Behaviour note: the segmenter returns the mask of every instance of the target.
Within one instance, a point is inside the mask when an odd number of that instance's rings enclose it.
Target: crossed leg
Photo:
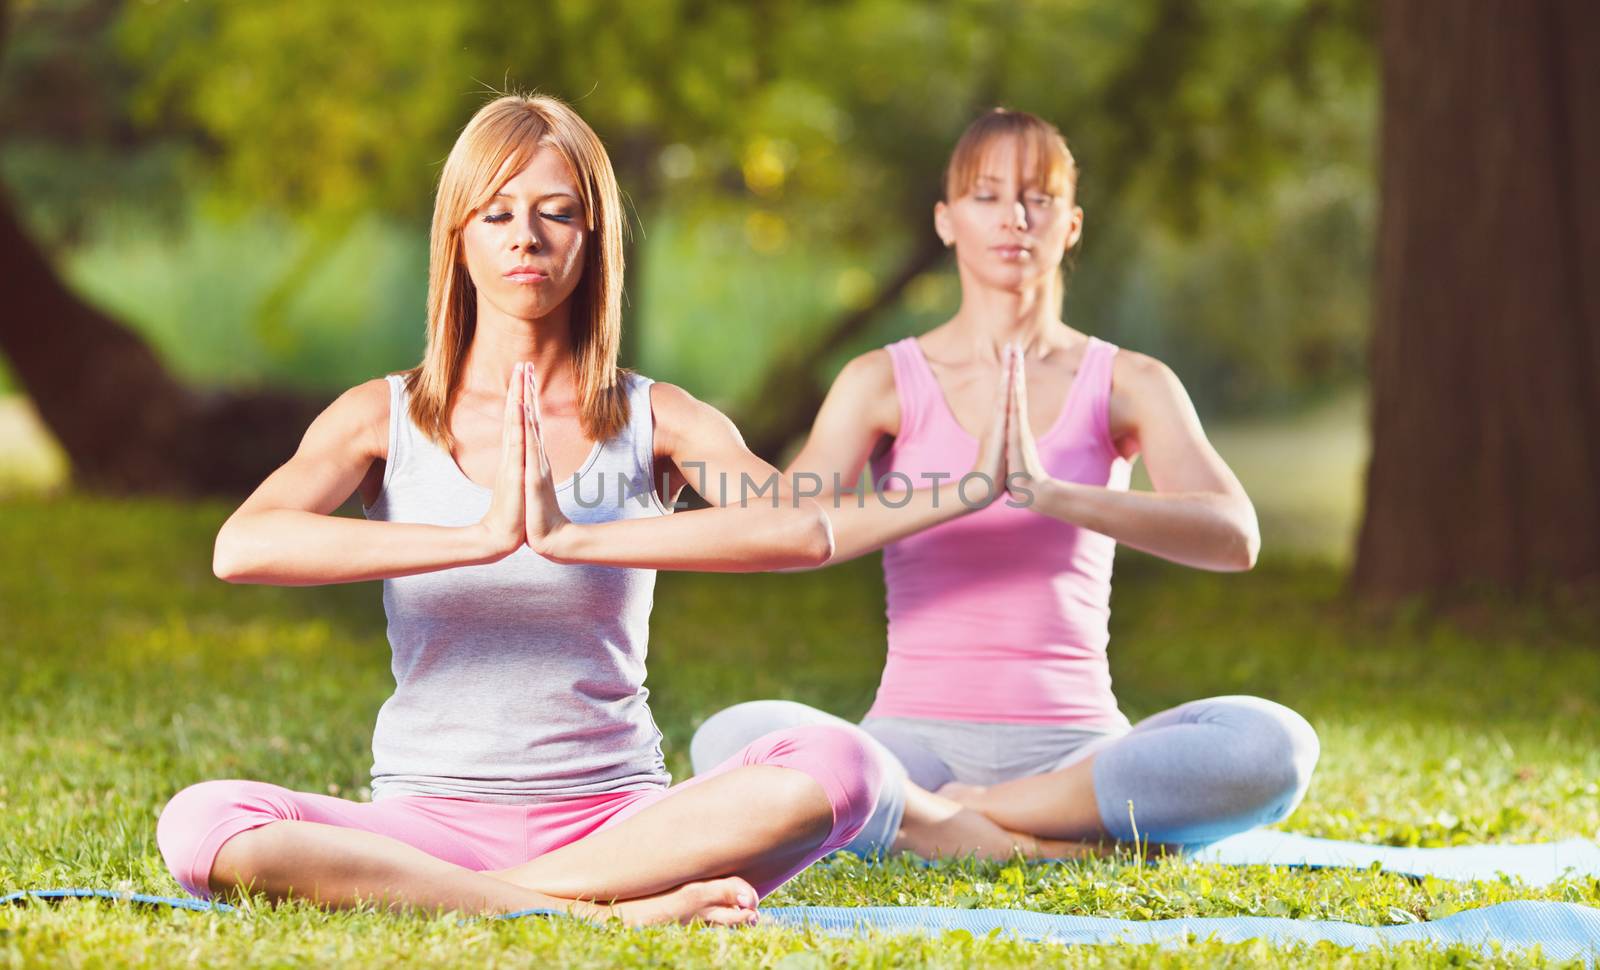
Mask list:
[[[1315,731],[1303,717],[1283,705],[1250,696],[1227,696],[1189,702],[1142,720],[1130,732],[1095,746],[1093,751],[1052,771],[987,786],[945,784],[939,793],[995,820],[996,824],[1056,839],[1142,841],[1173,846],[1202,844],[1285,818],[1305,795],[1320,749]]]
[[[558,895],[580,892],[624,899],[660,891],[673,885],[680,872],[737,874],[763,897],[826,853],[845,846],[856,836],[872,812],[881,786],[878,766],[856,734],[832,725],[809,725],[768,732],[713,769],[619,813],[594,834],[495,875],[506,881]],[[640,857],[643,846],[650,847],[648,866]]]
[[[873,733],[864,740],[882,765],[885,780],[882,799],[850,849],[864,855],[908,850],[927,857],[970,854],[999,859],[1019,853],[1031,858],[1061,858],[1103,854],[1120,842],[1140,841],[1174,847],[1207,843],[1287,816],[1305,794],[1320,750],[1316,733],[1303,717],[1282,705],[1256,697],[1228,696],[1190,702],[1146,718],[1127,733],[1094,741],[1072,753],[1052,771],[985,786],[956,783],[950,767],[911,736],[868,722]],[[826,724],[862,730],[832,715],[791,701],[756,701],[733,706],[709,718],[695,736],[690,753],[698,769],[754,735],[780,725]]]
[[[911,851],[927,858],[975,855],[981,858],[1006,859],[1019,853],[1029,858],[1064,858],[1099,852],[1098,846],[1042,837],[1000,825],[984,814],[930,790],[953,776],[943,762],[907,737],[874,734],[829,713],[793,701],[767,700],[738,704],[712,715],[697,731],[691,744],[691,759],[697,772],[709,772],[741,745],[769,730],[809,725],[829,725],[853,732],[876,758],[883,781],[877,805],[848,850],[864,856]]]
[[[843,733],[823,728],[761,738],[714,777],[633,798],[596,832],[526,863],[525,808],[472,803],[471,823],[439,815],[446,799],[401,799],[365,805],[251,782],[209,782],[183,790],[169,803],[157,831],[162,851],[178,880],[198,895],[251,890],[277,900],[297,895],[334,908],[376,903],[394,908],[493,912],[549,907],[592,919],[618,917],[631,924],[698,919],[716,923],[751,922],[759,896],[855,834],[876,800],[878,778],[857,740]],[[514,863],[493,870],[493,860]]]

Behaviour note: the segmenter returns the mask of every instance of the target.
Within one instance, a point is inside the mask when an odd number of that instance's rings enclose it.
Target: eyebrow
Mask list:
[[[573,193],[565,191],[556,191],[539,197],[540,201],[554,197],[565,197],[581,204],[581,199]],[[515,199],[513,195],[502,192],[498,192],[491,198],[498,198]]]

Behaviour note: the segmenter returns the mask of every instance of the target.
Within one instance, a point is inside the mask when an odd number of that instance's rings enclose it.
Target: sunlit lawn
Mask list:
[[[64,497],[0,502],[0,671],[7,699],[0,721],[0,887],[106,886],[175,894],[154,846],[155,815],[170,793],[196,779],[243,776],[358,798],[364,795],[371,721],[390,684],[378,588],[275,589],[225,586],[208,573],[210,540],[226,508]],[[1112,657],[1119,694],[1133,717],[1200,695],[1253,691],[1299,707],[1321,731],[1325,753],[1309,797],[1286,827],[1311,834],[1408,844],[1600,837],[1600,653],[1594,650],[1595,614],[1499,610],[1473,634],[1408,615],[1374,619],[1342,602],[1335,568],[1268,558],[1254,574],[1216,578],[1124,554],[1116,597]],[[682,962],[799,967],[838,962],[941,965],[1341,963],[1347,954],[1205,944],[1167,953],[1132,947],[1067,951],[995,940],[823,939],[792,932],[631,931],[529,921],[514,925],[285,909],[231,917],[138,911],[103,903],[0,911],[0,961],[14,964],[329,963],[595,964]],[[1377,873],[1200,867],[1167,861],[1052,865],[865,866],[843,857],[804,874],[769,903],[996,906],[1144,919],[1183,915],[1269,914],[1387,924],[1523,897],[1600,904],[1600,880],[1576,880],[1537,890],[1499,882],[1457,884]],[[649,684],[673,771],[681,776],[694,724],[720,706],[750,697],[788,696],[857,716],[868,703],[882,655],[881,584],[873,561],[812,574],[742,577],[663,575],[658,589]],[[1386,965],[1377,953],[1354,962]]]

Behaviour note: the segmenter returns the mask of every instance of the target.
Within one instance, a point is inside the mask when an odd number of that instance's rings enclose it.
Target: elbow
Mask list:
[[[230,583],[238,583],[242,577],[242,571],[229,550],[225,549],[220,540],[214,549],[212,567],[214,575],[220,580]]]
[[[1260,539],[1257,533],[1253,532],[1244,539],[1237,561],[1236,571],[1244,572],[1252,570],[1257,564],[1260,546]]]
[[[800,505],[800,513],[796,518],[796,535],[790,547],[795,560],[787,565],[808,568],[815,568],[827,564],[834,555],[835,545],[831,522],[818,503],[807,501]]]
[[[1252,510],[1238,530],[1231,545],[1229,564],[1231,571],[1244,572],[1252,570],[1257,563],[1261,544],[1259,525]]]
[[[214,575],[219,579],[229,583],[247,582],[248,572],[247,566],[241,554],[240,543],[231,519],[219,531],[214,545],[212,566]]]

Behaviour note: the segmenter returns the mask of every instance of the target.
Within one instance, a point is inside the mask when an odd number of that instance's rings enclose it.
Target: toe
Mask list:
[[[756,910],[735,907],[714,905],[706,908],[697,913],[697,918],[710,925],[725,926],[736,926],[753,925],[760,919]]]

